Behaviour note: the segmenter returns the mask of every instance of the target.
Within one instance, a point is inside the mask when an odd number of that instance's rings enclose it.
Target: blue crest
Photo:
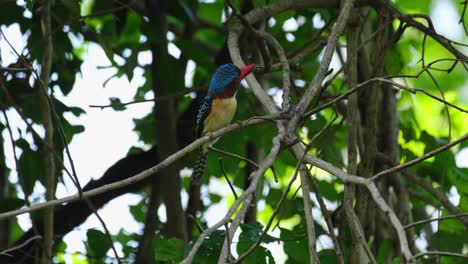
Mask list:
[[[235,65],[231,64],[224,64],[217,68],[211,79],[209,88],[208,93],[210,95],[217,94],[223,92],[224,88],[238,77],[240,73],[240,71]]]

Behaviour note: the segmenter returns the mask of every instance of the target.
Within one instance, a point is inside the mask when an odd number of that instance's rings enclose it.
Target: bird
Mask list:
[[[242,80],[255,69],[255,64],[248,65],[239,69],[238,67],[232,64],[223,64],[216,69],[211,79],[207,95],[201,104],[197,115],[196,124],[196,128],[197,138],[222,128],[229,124],[234,116],[237,106],[237,102],[235,96]],[[200,146],[198,157],[192,174],[191,185],[199,185],[204,174],[209,151],[209,147],[216,143],[217,139],[215,139]]]

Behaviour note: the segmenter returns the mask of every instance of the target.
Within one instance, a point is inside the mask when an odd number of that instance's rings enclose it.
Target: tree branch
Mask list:
[[[40,85],[42,88],[42,92],[39,97],[41,106],[41,112],[45,129],[45,137],[44,142],[49,148],[54,149],[54,128],[51,107],[52,107],[49,103],[48,91],[49,79],[51,72],[53,57],[53,45],[51,28],[50,9],[51,2],[43,0],[41,4],[42,13],[40,21],[45,48],[43,58],[42,57],[40,81],[44,86]],[[49,264],[52,260],[52,250],[54,242],[54,211],[53,207],[48,207],[44,216],[44,251],[42,257],[42,264]],[[55,185],[56,167],[53,152],[49,152],[47,148],[44,148],[45,170],[45,174],[46,200],[50,201],[55,198]]]
[[[307,177],[307,169],[305,165],[301,164],[300,167],[300,172],[301,186],[303,197],[304,208],[308,239],[308,244],[310,263],[320,263],[316,248],[316,237],[313,217],[312,216],[312,208],[310,199],[310,195],[308,182]]]
[[[304,94],[299,102],[295,106],[293,110],[293,116],[287,127],[287,134],[293,134],[295,131],[299,122],[307,107],[315,96],[317,95],[320,89],[322,83],[327,73],[332,57],[340,36],[345,28],[347,22],[352,8],[354,4],[354,0],[346,0],[343,5],[336,23],[331,32],[327,42],[327,46],[324,52],[320,66],[311,83]]]
[[[214,139],[222,136],[227,133],[249,126],[261,124],[273,120],[279,120],[283,118],[281,112],[261,117],[255,117],[242,121],[237,122],[216,131],[208,135],[206,135],[194,141],[190,144],[169,156],[158,164],[142,172],[114,183],[109,184],[84,192],[82,198],[90,197],[123,187],[141,181],[154,175],[155,173],[191,152],[198,149],[202,145]],[[66,203],[80,199],[80,195],[76,194],[62,198],[36,204],[31,206],[10,211],[0,214],[0,220],[21,214],[38,210],[61,204]]]
[[[420,157],[405,163],[388,169],[378,173],[377,174],[370,178],[370,180],[375,181],[379,180],[380,178],[384,176],[404,169],[412,166],[436,155],[439,153],[449,149],[454,146],[455,146],[464,141],[468,139],[468,134],[465,135],[449,143],[431,151],[427,153]]]
[[[436,221],[441,221],[451,219],[461,218],[468,217],[468,213],[464,213],[462,214],[452,215],[441,217],[428,219],[422,220],[409,224],[403,227],[406,229],[410,228],[417,225],[428,223]]]

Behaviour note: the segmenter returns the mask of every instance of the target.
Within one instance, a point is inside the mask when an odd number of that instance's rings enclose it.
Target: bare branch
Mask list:
[[[468,213],[462,213],[464,214],[452,215],[441,217],[428,219],[422,220],[409,224],[403,227],[406,229],[410,228],[417,225],[433,222],[437,221],[441,221],[451,219],[468,217]]]
[[[0,255],[10,255],[7,253],[18,250],[27,245],[31,242],[38,239],[42,239],[42,236],[38,235],[37,235],[30,238],[23,243],[17,246],[10,248],[7,249],[0,252]]]
[[[233,185],[230,180],[224,168],[223,159],[221,158],[219,158],[220,167],[222,171],[223,175],[225,178],[234,196],[237,201],[238,197],[238,196],[235,190]]]
[[[198,88],[185,89],[181,92],[172,94],[171,95],[159,96],[155,98],[151,99],[138,100],[134,101],[117,104],[99,105],[89,105],[89,107],[94,108],[98,108],[105,109],[103,108],[113,107],[126,106],[135,104],[151,102],[155,102],[172,99],[175,98],[179,98],[191,93],[195,92],[199,92],[207,89],[202,87],[196,87]]]
[[[27,61],[23,56],[18,53],[18,52],[5,36],[4,32],[0,28],[0,34],[18,58],[28,70],[32,72],[39,84],[41,91],[46,98],[48,106],[51,111],[51,115],[52,113],[56,122],[57,122],[60,138],[64,146],[68,161],[69,161],[72,172],[72,174],[70,174],[63,164],[60,158],[55,158],[61,161],[64,170],[73,178],[72,182],[74,183],[77,188],[81,197],[82,190],[76,171],[74,163],[67,143],[65,135],[64,130],[51,98],[47,95],[48,83],[45,84],[42,79],[39,75],[37,71]],[[55,152],[53,147],[47,144],[46,145],[50,151]],[[49,29],[49,34],[43,34],[50,38],[53,36]],[[42,69],[41,75],[42,74],[48,69]],[[22,117],[28,125],[29,124],[23,116]],[[47,4],[49,2],[44,0]],[[20,112],[18,108],[15,109]],[[50,74],[50,68],[49,70],[49,76]],[[50,40],[51,44],[53,42]],[[52,57],[49,58],[52,60]],[[7,91],[6,89],[3,90]]]
[[[400,11],[392,6],[387,2],[385,2],[388,10],[395,16],[400,20],[406,23],[410,26],[415,28],[428,35],[438,42],[454,55],[457,58],[466,61],[468,60],[468,57],[466,56],[452,45],[453,41],[452,41],[437,33],[434,28],[430,23],[429,24],[429,27],[415,20],[414,19],[414,15],[405,14]],[[432,21],[428,19],[429,22]]]
[[[305,155],[304,161],[323,170],[339,178],[345,182],[358,184],[363,185],[368,189],[372,197],[381,210],[390,218],[390,220],[398,235],[401,250],[406,260],[410,263],[415,263],[414,258],[409,247],[405,232],[401,223],[393,211],[385,201],[382,197],[376,186],[374,182],[369,179],[358,177],[359,176],[350,175],[335,167],[329,163],[311,155]],[[293,153],[298,157],[302,153],[300,146],[296,144],[292,148]]]
[[[404,175],[427,191],[439,201],[447,210],[456,215],[465,214],[462,211],[450,202],[446,195],[436,189],[429,183],[411,171],[403,168],[402,173]],[[386,155],[382,153],[378,153],[378,159],[392,166],[397,166],[398,164],[393,163]],[[468,219],[464,218],[457,218],[465,225],[468,229]]]
[[[291,83],[290,76],[290,70],[289,63],[284,50],[280,43],[270,34],[264,31],[256,31],[256,34],[260,36],[265,39],[268,44],[274,48],[279,58],[282,69],[283,79],[283,98],[282,107],[283,111],[289,110],[290,106],[290,87]]]
[[[450,252],[436,251],[429,251],[427,252],[422,252],[415,255],[415,258],[419,258],[425,256],[447,256],[464,258],[468,259],[468,255],[457,253]]]
[[[52,115],[52,106],[49,102],[48,90],[49,79],[51,72],[53,57],[53,45],[51,29],[50,8],[51,3],[49,1],[43,0],[41,4],[41,8],[42,10],[40,22],[42,31],[42,35],[45,40],[45,47],[41,65],[41,73],[39,81],[44,85],[40,85],[42,92],[39,97],[39,101],[41,105],[41,112],[45,129],[45,138],[44,140],[47,146],[53,149],[54,147],[54,127]],[[54,207],[48,207],[44,215],[44,251],[42,257],[42,263],[45,264],[52,262],[52,250],[54,242]],[[55,198],[55,178],[56,170],[55,161],[53,153],[44,148],[45,170],[45,174],[46,200],[50,201]]]
[[[216,152],[229,156],[233,157],[240,160],[246,161],[246,162],[251,164],[257,168],[259,167],[259,164],[258,164],[252,160],[242,156],[232,153],[216,148],[212,146],[208,148],[209,149]]]
[[[344,264],[343,253],[342,253],[340,245],[337,238],[335,234],[334,228],[331,219],[330,214],[324,202],[323,198],[321,194],[320,189],[317,183],[313,177],[310,173],[310,170],[307,170],[308,177],[310,184],[311,184],[315,194],[321,210],[327,225],[329,233],[329,235],[331,238],[334,245],[336,256],[337,254],[337,259],[339,264]]]
[[[252,173],[251,177],[252,181],[250,185],[247,189],[243,194],[236,202],[241,201],[241,197],[244,195],[246,195],[243,205],[235,218],[232,222],[229,231],[231,238],[234,234],[241,222],[244,218],[250,206],[250,203],[253,197],[253,193],[257,190],[257,187],[262,177],[267,169],[271,167],[281,150],[281,143],[284,138],[285,129],[280,122],[277,122],[278,134],[273,138],[272,143],[272,147],[270,152],[262,163],[260,167],[256,171]],[[227,247],[229,247],[229,244],[227,240],[225,240],[220,256],[218,260],[218,264],[226,262],[227,258]],[[230,209],[238,207],[233,205],[234,206]]]
[[[308,240],[308,244],[310,263],[320,263],[316,248],[316,237],[313,217],[312,216],[312,208],[310,198],[309,186],[308,186],[306,166],[302,164],[300,166],[300,172],[301,186],[303,197],[304,209],[306,221]]]
[[[307,107],[315,96],[317,95],[320,89],[322,83],[327,73],[332,57],[340,36],[345,28],[347,22],[352,8],[354,4],[354,0],[348,0],[344,2],[341,8],[340,14],[335,25],[332,30],[329,37],[327,42],[327,46],[324,52],[320,66],[311,83],[304,94],[299,102],[295,106],[293,110],[294,114],[288,125],[287,130],[287,135],[293,134],[299,123],[301,118],[305,111]]]
[[[240,263],[254,251],[260,245],[270,228],[272,224],[282,205],[286,199],[288,194],[291,189],[293,184],[297,178],[298,171],[297,169],[299,165],[299,162],[296,166],[296,169],[288,184],[285,189],[274,210],[262,232],[253,245],[243,254],[237,259],[235,263]]]
[[[166,167],[191,152],[198,149],[202,145],[229,132],[245,127],[265,123],[266,121],[282,119],[282,113],[274,113],[276,114],[264,116],[259,118],[254,117],[247,120],[234,123],[226,127],[220,129],[208,135],[203,136],[175,153],[169,156],[155,166],[136,175],[114,183],[105,185],[83,193],[83,197],[90,197],[113,190],[141,181],[153,175],[161,169]],[[30,206],[10,211],[0,214],[0,220],[21,214],[73,201],[80,199],[80,196],[77,194],[46,202],[40,203]]]
[[[372,177],[371,176],[370,180],[375,181],[379,180],[380,178],[384,176],[401,170],[412,166],[436,155],[439,153],[449,149],[452,147],[457,145],[467,139],[468,139],[468,134],[465,135],[445,145],[438,148],[427,153],[421,157],[415,159],[400,165],[391,168],[378,173]]]

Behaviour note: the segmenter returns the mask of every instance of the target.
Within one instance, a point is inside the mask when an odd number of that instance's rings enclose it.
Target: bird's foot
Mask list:
[[[204,136],[208,136],[210,139],[210,141],[215,139],[215,136],[212,134],[214,133],[208,132],[204,134],[206,135]]]

